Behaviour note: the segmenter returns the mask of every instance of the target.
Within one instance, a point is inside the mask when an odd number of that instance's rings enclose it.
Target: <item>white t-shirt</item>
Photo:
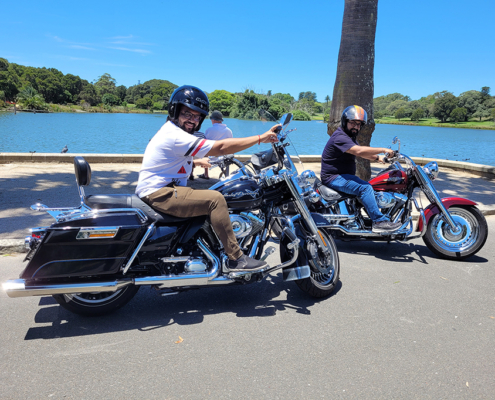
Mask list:
[[[187,186],[187,178],[191,174],[193,165],[193,157],[197,157],[202,158],[209,152],[214,144],[214,141],[195,136],[186,132],[174,124],[169,120],[160,129],[151,140],[148,144],[144,154],[142,166],[139,175],[138,184],[136,188],[136,193],[140,198],[149,195],[173,182],[176,186]]]
[[[209,128],[205,131],[205,138],[209,140],[220,140],[234,137],[232,131],[224,124],[216,123],[211,125],[213,126]],[[219,157],[215,157],[211,156],[210,158],[209,156],[210,161],[216,161]]]
[[[224,124],[215,123],[209,128],[205,131],[205,138],[209,140],[220,140],[233,137],[233,134],[231,130]]]

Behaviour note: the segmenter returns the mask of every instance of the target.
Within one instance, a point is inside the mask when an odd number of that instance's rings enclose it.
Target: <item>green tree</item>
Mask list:
[[[116,89],[116,80],[108,73],[104,73],[104,74],[100,76],[96,82],[95,81],[94,85],[100,97],[108,93],[113,94],[115,94],[114,93]]]
[[[115,92],[114,93],[121,101],[121,102],[125,100],[127,89],[124,85],[120,85],[115,88]]]
[[[405,110],[408,105],[408,103],[404,100],[396,100],[392,102],[386,107],[386,111],[390,114],[388,115],[395,115],[396,111],[401,108],[402,108]]]
[[[451,113],[458,105],[458,99],[452,93],[447,91],[442,91],[444,92],[439,93],[439,98],[437,98],[434,104],[433,115],[437,118],[443,123],[448,119]]]
[[[424,117],[424,111],[422,108],[418,107],[413,112],[411,116],[411,120],[414,121],[418,121],[422,118]]]
[[[101,96],[99,96],[93,84],[89,83],[87,83],[83,88],[83,90],[79,93],[78,98],[86,103],[87,103],[92,106],[94,106],[100,103],[101,101]]]
[[[402,118],[406,117],[406,112],[405,108],[400,108],[395,111],[395,118],[399,120],[399,122]]]
[[[483,103],[491,97],[490,94],[490,87],[482,87],[480,92],[481,94],[482,101]]]
[[[18,95],[18,102],[28,109],[37,110],[43,110],[47,108],[44,98],[31,86],[26,86],[21,89]]]
[[[491,114],[490,115],[493,121],[495,122],[495,109],[494,107],[491,111]]]
[[[472,117],[482,103],[482,98],[481,93],[475,90],[471,90],[466,92],[461,93],[458,98],[458,106],[467,110],[466,119],[467,120]]]
[[[21,86],[21,82],[13,64],[10,64],[5,58],[0,58],[0,88],[4,93],[6,101],[13,101],[18,93]]]
[[[362,106],[368,112],[368,123],[361,129],[358,139],[360,145],[369,145],[375,126],[373,112],[374,72],[375,48],[375,37],[377,20],[378,0],[345,0],[341,39],[338,61],[337,74],[335,82],[330,117],[328,124],[327,133],[331,136],[340,124],[341,115],[344,109],[350,105],[355,104]],[[357,174],[361,179],[368,180],[371,176],[371,169],[369,160],[358,158],[357,165]]]
[[[268,110],[270,106],[267,96],[257,94],[252,90],[247,90],[243,93],[237,94],[233,105],[231,109],[230,116],[234,118],[249,119],[253,119],[255,120],[260,119],[260,110]]]
[[[473,114],[472,116],[479,119],[480,122],[482,118],[486,118],[490,116],[490,112],[488,108],[483,104],[480,104],[477,109]]]
[[[121,104],[121,99],[117,96],[113,94],[109,93],[107,93],[102,96],[102,103],[109,106],[116,106]]]
[[[152,99],[149,97],[146,97],[139,99],[135,102],[136,106],[136,108],[141,109],[149,109],[153,104]]]
[[[467,113],[467,110],[463,107],[457,107],[451,112],[450,117],[451,120],[455,121],[456,125],[458,121],[464,121],[466,117]]]
[[[214,111],[215,110],[219,111],[225,116],[230,116],[230,111],[234,103],[235,99],[235,95],[232,93],[225,90],[216,90],[212,92],[208,96],[210,103],[210,110]]]

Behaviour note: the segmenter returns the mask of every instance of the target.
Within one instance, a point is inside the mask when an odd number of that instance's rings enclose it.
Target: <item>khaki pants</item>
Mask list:
[[[218,192],[211,190],[195,190],[188,187],[178,186],[173,187],[165,187],[149,195],[142,198],[142,200],[158,211],[180,218],[187,218],[205,215],[209,216],[213,228],[223,245],[227,255],[231,260],[235,260],[243,255],[234,234],[231,223],[227,205],[225,198]]]

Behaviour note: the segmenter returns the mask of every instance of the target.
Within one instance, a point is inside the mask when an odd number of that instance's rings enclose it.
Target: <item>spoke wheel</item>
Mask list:
[[[329,251],[328,257],[320,250],[317,251],[316,260],[313,260],[309,250],[300,247],[300,252],[305,252],[307,263],[309,264],[311,271],[310,277],[295,281],[298,287],[303,291],[307,293],[312,297],[321,298],[329,296],[335,289],[336,285],[339,280],[340,264],[337,248],[333,239],[323,231],[320,231]],[[298,257],[297,264],[302,265],[301,261]]]
[[[427,230],[423,239],[429,249],[442,258],[457,260],[464,259],[478,252],[486,242],[488,231],[486,220],[479,210],[475,207],[450,207],[449,212],[459,229],[459,232],[453,232],[449,225],[443,219],[440,214],[435,215],[429,222]]]
[[[110,313],[118,309],[126,304],[132,299],[139,289],[139,286],[131,285],[114,292],[99,292],[85,293],[67,294],[53,295],[54,299],[64,308],[74,313],[87,316],[96,316]]]

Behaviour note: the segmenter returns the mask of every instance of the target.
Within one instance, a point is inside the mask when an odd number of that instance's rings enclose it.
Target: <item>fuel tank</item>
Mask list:
[[[392,191],[394,192],[405,193],[407,190],[408,177],[406,172],[392,167],[390,167],[382,171],[375,177],[369,181],[375,191]]]
[[[255,180],[247,177],[242,177],[242,178],[225,182],[225,183],[215,187],[215,190],[219,191],[226,199],[229,209],[235,211],[239,211],[252,209],[258,207],[262,201],[262,189],[260,188]]]

